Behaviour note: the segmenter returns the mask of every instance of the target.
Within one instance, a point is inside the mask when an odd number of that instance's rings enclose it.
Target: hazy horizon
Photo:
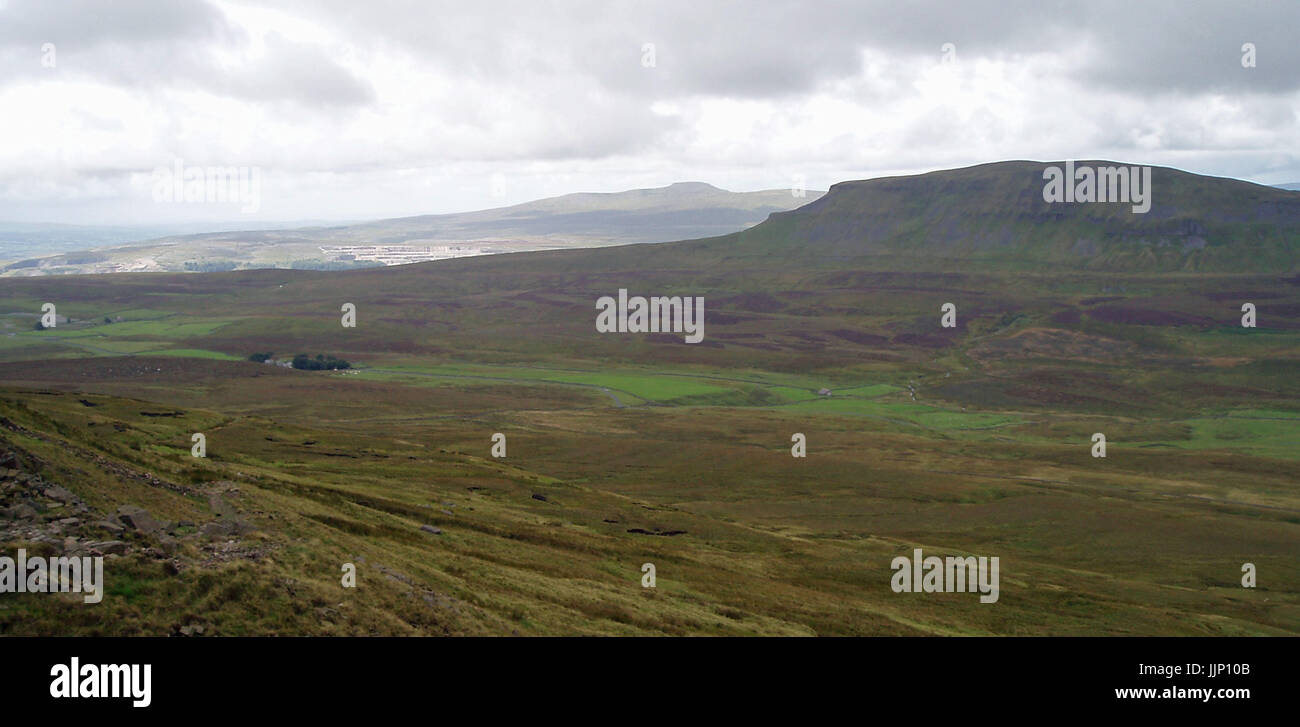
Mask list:
[[[282,220],[232,217],[223,219],[170,222],[151,220],[116,222],[104,222],[93,220],[82,222],[73,222],[46,220],[27,220],[0,218],[0,231],[7,225],[18,226],[110,228],[205,228],[212,227],[212,231],[266,230],[277,229],[275,225],[283,225],[287,228],[345,225],[382,220],[445,214],[451,215],[491,210],[576,194],[617,194],[629,192],[663,189],[682,184],[704,184],[724,192],[739,194],[780,191],[789,187],[738,190],[726,188],[704,180],[684,179],[650,187],[632,187],[606,190],[578,189],[553,195],[504,204],[451,210],[444,212],[412,212],[408,214],[338,218],[313,218]],[[810,189],[809,191],[825,191],[825,189]],[[246,228],[239,228],[241,224],[250,226]]]
[[[785,188],[745,189],[730,189],[701,179],[683,179],[652,187],[632,187],[613,189],[578,189],[544,197],[484,207],[457,209],[444,212],[415,212],[388,216],[366,216],[339,218],[317,218],[270,220],[233,217],[223,219],[168,222],[153,220],[110,222],[95,220],[72,222],[43,219],[29,220],[0,218],[0,231],[26,226],[44,228],[65,227],[69,228],[172,229],[167,234],[192,234],[174,231],[181,228],[192,228],[194,234],[205,232],[232,232],[244,230],[268,230],[318,226],[339,226],[384,220],[435,215],[452,215],[492,210],[575,194],[605,194],[662,189],[681,184],[705,184],[725,192],[740,194],[779,191]],[[842,182],[863,181],[893,176],[906,176],[944,170],[948,168],[922,170],[901,175],[890,174],[835,181],[821,188],[806,191],[826,192],[831,186]],[[1240,177],[1226,176],[1231,179],[1284,189],[1300,189],[1300,182],[1268,182]],[[1161,165],[1196,174],[1219,176],[1197,170],[1170,165]],[[983,161],[969,166],[1012,160]],[[1135,160],[1110,160],[1122,163],[1135,162]]]

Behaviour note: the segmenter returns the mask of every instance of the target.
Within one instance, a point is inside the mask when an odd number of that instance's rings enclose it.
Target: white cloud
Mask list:
[[[194,165],[257,166],[266,173],[260,219],[380,217],[480,208],[573,191],[615,190],[697,179],[735,189],[783,188],[796,173],[820,189],[843,179],[921,171],[1009,158],[1114,158],[1276,182],[1300,180],[1300,83],[1294,5],[1235,6],[1106,2],[1046,11],[1043,3],[1007,0],[943,7],[935,4],[751,2],[629,2],[440,4],[326,1],[301,3],[122,1],[110,12],[90,13],[79,3],[14,2],[0,12],[0,158],[0,219],[114,222],[237,217],[233,209],[152,205],[143,176],[177,156]],[[1237,51],[1245,38],[1259,45],[1259,68],[1242,69]],[[57,43],[58,66],[41,67],[41,43]],[[656,66],[641,65],[644,42],[656,43]],[[942,64],[941,46],[955,43],[958,62]],[[506,179],[506,196],[492,195],[492,179]]]

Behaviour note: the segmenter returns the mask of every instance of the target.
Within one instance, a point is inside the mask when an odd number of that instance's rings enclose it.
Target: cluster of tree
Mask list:
[[[318,354],[313,359],[306,354],[299,354],[293,358],[292,363],[293,368],[304,370],[334,370],[349,369],[351,366],[349,362],[335,357]]]
[[[303,370],[339,370],[352,368],[350,362],[330,355],[317,354],[314,358],[307,354],[297,354],[292,360],[291,364],[293,368]],[[248,360],[259,363],[263,363],[272,359],[274,355],[272,352],[257,352],[249,355]]]

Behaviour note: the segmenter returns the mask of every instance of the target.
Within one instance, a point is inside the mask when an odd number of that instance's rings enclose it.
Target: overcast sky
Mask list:
[[[470,2],[131,0],[0,0],[0,220],[143,224],[186,220],[370,218],[479,209],[576,191],[614,191],[696,179],[734,190],[789,188],[797,177],[814,189],[840,181],[1013,159],[1109,158],[1272,183],[1300,181],[1300,2],[1171,0],[1058,2],[1043,0],[787,2],[697,0]],[[261,173],[260,207],[254,214],[235,204],[169,204],[154,201],[154,169],[182,165],[256,167]],[[1245,43],[1254,44],[1255,67],[1243,67]]]

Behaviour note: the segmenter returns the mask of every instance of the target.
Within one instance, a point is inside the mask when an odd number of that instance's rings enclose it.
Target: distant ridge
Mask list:
[[[0,268],[0,274],[15,275],[121,272],[204,271],[284,267],[331,269],[484,254],[658,242],[720,235],[745,229],[764,220],[773,212],[786,211],[817,199],[825,192],[808,190],[799,195],[788,189],[733,193],[703,182],[678,182],[665,187],[606,193],[575,193],[499,208],[463,213],[415,216],[344,225],[215,232],[172,236],[115,247],[103,247],[21,260]]]
[[[931,173],[838,183],[819,199],[793,211],[773,214],[769,221],[744,231],[697,243],[698,252],[734,258],[814,258],[829,262],[854,259],[866,265],[915,269],[958,268],[969,263],[1011,269],[1030,269],[1059,266],[1114,270],[1266,271],[1295,270],[1300,249],[1300,196],[1274,187],[1152,166],[1151,209],[1145,214],[1133,214],[1130,205],[1118,203],[1047,203],[1043,197],[1045,169],[1065,162],[1005,161]],[[1076,166],[1134,166],[1118,162],[1079,159]]]
[[[395,242],[413,239],[471,239],[500,237],[572,236],[607,239],[619,242],[658,242],[734,232],[762,221],[770,213],[789,210],[818,199],[825,192],[809,191],[797,198],[790,189],[749,192],[731,192],[703,182],[679,182],[663,187],[608,193],[573,193],[510,206],[472,212],[398,218],[331,229],[343,235],[375,237],[382,242]]]

